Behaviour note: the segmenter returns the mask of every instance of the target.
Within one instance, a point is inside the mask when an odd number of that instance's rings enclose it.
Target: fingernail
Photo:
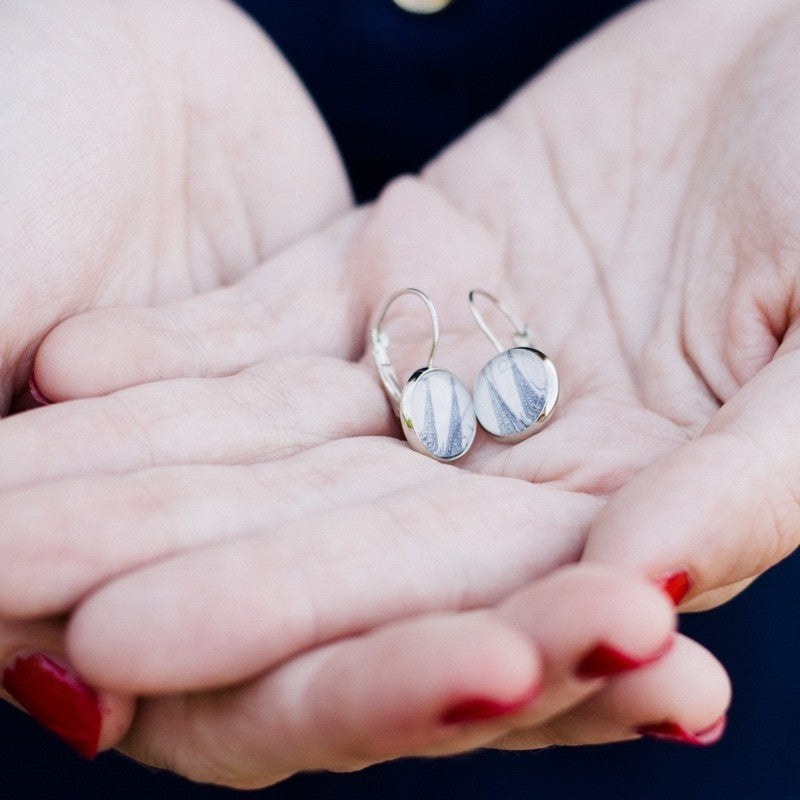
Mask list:
[[[671,637],[665,644],[656,651],[645,657],[634,657],[608,645],[601,643],[584,656],[578,664],[575,670],[575,675],[579,678],[588,680],[606,677],[632,670],[653,662],[664,656],[671,647],[673,641]]]
[[[460,702],[451,707],[443,713],[440,719],[442,724],[449,725],[477,722],[498,718],[516,713],[533,703],[540,693],[542,687],[538,685],[518,700],[510,702],[500,702],[496,700],[483,697],[471,698]]]
[[[697,746],[709,746],[719,741],[724,734],[728,718],[724,716],[711,726],[696,733],[688,731],[678,724],[673,722],[665,722],[639,727],[636,732],[645,737],[657,740],[672,741]]]
[[[87,759],[91,759],[97,754],[101,725],[101,708],[97,693],[82,682],[66,668],[49,657],[40,653],[21,655],[15,658],[3,673],[2,684],[6,691],[39,722]]]
[[[662,590],[670,597],[674,605],[678,606],[688,592],[691,584],[687,571],[679,571],[665,576],[658,580],[657,583]]]
[[[31,395],[36,402],[41,405],[48,405],[52,404],[52,401],[45,397],[39,388],[32,373],[29,379],[29,390]]]

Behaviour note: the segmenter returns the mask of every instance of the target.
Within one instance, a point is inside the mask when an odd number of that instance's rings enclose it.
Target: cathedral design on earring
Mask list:
[[[438,318],[430,298],[421,290],[409,288],[399,291],[389,298],[376,325],[370,332],[372,351],[379,376],[395,413],[399,416],[405,437],[413,449],[441,461],[453,461],[464,455],[472,444],[477,428],[477,423],[472,398],[468,390],[452,373],[434,366],[434,360],[439,338]],[[424,302],[430,314],[433,330],[432,343],[427,366],[416,370],[401,389],[388,352],[390,339],[383,326],[388,310],[394,301],[407,294],[414,295]]]
[[[473,398],[478,421],[486,431],[505,442],[512,443],[520,441],[536,433],[546,424],[557,402],[559,390],[557,371],[548,357],[530,346],[530,338],[527,328],[490,293],[475,288],[469,294],[470,309],[477,324],[498,352],[482,369],[475,383]],[[514,327],[513,339],[516,346],[506,350],[490,330],[475,304],[475,295],[480,295],[492,302]]]

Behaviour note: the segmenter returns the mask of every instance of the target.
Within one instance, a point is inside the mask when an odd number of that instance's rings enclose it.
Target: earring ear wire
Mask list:
[[[383,327],[385,319],[392,304],[401,297],[407,294],[414,295],[424,302],[430,314],[432,326],[432,342],[426,369],[432,369],[439,340],[439,328],[438,317],[434,306],[428,295],[423,291],[412,288],[407,288],[396,292],[388,299],[380,316],[375,326],[370,332],[373,355],[380,379],[396,413],[398,413],[402,394],[396,372],[392,364],[388,351],[390,339]]]
[[[476,380],[473,397],[477,418],[484,429],[496,438],[509,443],[521,441],[540,431],[549,420],[558,399],[559,387],[557,372],[554,365],[546,355],[532,347],[528,328],[492,294],[480,289],[472,289],[468,296],[470,309],[477,324],[498,352],[484,367]],[[477,295],[481,295],[493,303],[512,325],[515,346],[506,350],[489,327],[474,302]]]
[[[491,301],[512,325],[514,329],[513,337],[516,347],[530,347],[531,343],[528,328],[505,306],[493,295],[481,289],[474,289],[469,292],[468,299],[473,317],[481,330],[498,352],[502,353],[506,350],[489,327],[480,313],[474,301],[476,295],[481,295]]]
[[[388,299],[375,326],[370,332],[372,352],[380,380],[394,410],[400,419],[403,432],[410,446],[416,451],[445,462],[453,461],[463,456],[471,446],[477,429],[477,422],[471,395],[454,374],[433,366],[439,339],[439,325],[435,308],[427,294],[418,289],[408,288],[397,292]],[[407,294],[414,295],[425,303],[431,318],[432,328],[432,341],[427,366],[414,371],[402,389],[389,354],[390,338],[384,327],[386,316],[391,305],[399,298]]]

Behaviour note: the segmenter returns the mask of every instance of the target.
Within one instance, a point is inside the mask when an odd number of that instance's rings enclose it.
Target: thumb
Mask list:
[[[229,376],[270,357],[309,354],[355,358],[362,348],[366,314],[354,311],[348,279],[343,276],[346,255],[359,214],[355,211],[282,251],[235,283],[158,307],[97,308],[67,319],[51,331],[37,350],[30,387],[41,401],[59,401],[109,394],[122,388],[170,378]]]
[[[797,420],[800,416],[800,348],[778,355],[741,389],[716,413],[702,434],[651,465],[617,492],[592,527],[584,553],[585,559],[628,565],[656,580],[668,583],[676,603],[687,599],[692,610],[718,605],[794,550],[800,539],[800,444],[796,439]]]

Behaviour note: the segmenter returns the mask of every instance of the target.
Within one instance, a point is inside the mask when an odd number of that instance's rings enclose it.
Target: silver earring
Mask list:
[[[497,438],[509,443],[518,442],[536,433],[546,424],[557,402],[559,390],[557,371],[548,357],[530,346],[530,337],[526,326],[522,323],[492,295],[482,290],[475,289],[469,292],[470,309],[477,324],[498,352],[482,369],[476,381],[473,396],[476,415],[483,428]],[[506,350],[491,331],[475,305],[475,295],[481,295],[491,301],[513,326],[515,347]]]
[[[399,416],[405,437],[413,449],[441,461],[453,461],[464,455],[472,444],[477,428],[477,423],[472,398],[467,388],[450,372],[434,367],[434,360],[439,338],[438,318],[430,298],[421,290],[409,288],[396,293],[389,298],[376,325],[370,332],[372,351],[380,379],[395,412]],[[404,294],[411,294],[421,299],[427,307],[431,317],[433,332],[432,343],[427,366],[415,371],[401,390],[388,353],[389,337],[383,327],[384,320],[391,304]]]

